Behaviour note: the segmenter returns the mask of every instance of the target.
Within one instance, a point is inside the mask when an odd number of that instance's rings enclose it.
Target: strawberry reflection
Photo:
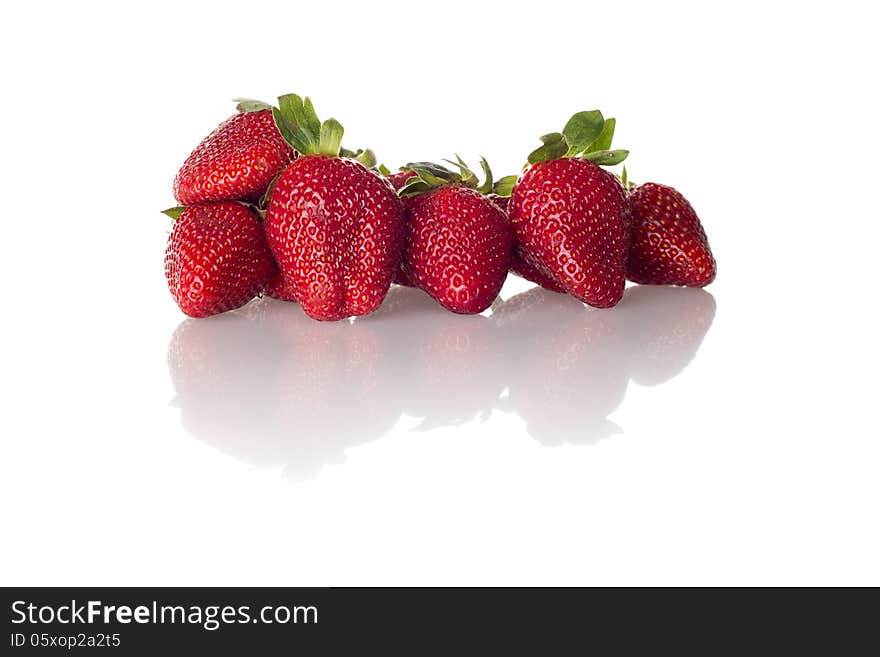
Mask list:
[[[378,312],[360,321],[385,335],[388,350],[394,355],[388,364],[394,384],[391,393],[403,414],[420,420],[414,430],[424,431],[443,426],[457,426],[474,419],[486,420],[504,386],[503,347],[498,341],[490,318],[480,315],[460,315],[449,312],[421,290],[407,287],[394,287]]]
[[[607,418],[624,399],[628,381],[626,358],[618,344],[616,310],[591,310],[572,297],[535,288],[505,301],[493,315],[505,345],[504,351],[512,356],[507,360],[508,396],[499,403],[501,409],[515,412],[525,421],[528,433],[541,442],[549,444],[568,442],[594,442],[622,431]]]
[[[169,369],[177,393],[175,404],[181,408],[181,423],[191,434],[244,461],[260,467],[282,466],[286,477],[304,480],[317,474],[325,464],[344,462],[344,449],[383,436],[401,415],[394,401],[388,399],[387,358],[381,338],[370,326],[357,322],[317,322],[307,317],[298,305],[269,299],[253,302],[240,311],[205,320],[185,320],[174,333],[169,350]]]
[[[543,444],[594,443],[624,431],[608,418],[623,401],[630,380],[643,385],[652,385],[668,380],[683,370],[694,356],[714,317],[715,299],[704,290],[642,286],[628,289],[619,305],[609,310],[588,309],[571,297],[535,288],[511,298],[496,308],[492,318],[498,326],[507,358],[508,395],[500,401],[499,408],[517,413],[525,422],[528,433]]]
[[[317,322],[307,317],[297,305],[265,298],[239,310],[209,319],[186,320],[176,329],[169,346],[169,367],[183,426],[193,436],[242,461],[258,467],[281,467],[286,478],[298,480],[315,476],[324,466],[344,462],[346,449],[383,437],[406,416],[406,425],[420,431],[484,420],[495,410],[516,413],[524,422],[528,434],[543,444],[592,443],[623,431],[609,418],[621,404],[630,381],[643,385],[657,385],[679,374],[693,358],[714,317],[715,301],[705,290],[649,287],[631,287],[615,310],[593,311],[571,298],[536,288],[496,303],[490,316],[460,316],[448,312],[420,290],[395,286],[378,312],[351,322]]]
[[[629,355],[629,373],[632,380],[639,385],[650,386],[664,383],[682,372],[693,359],[714,318],[716,306],[713,296],[702,289],[642,286],[635,286],[628,290],[624,300],[617,309],[623,344]]]

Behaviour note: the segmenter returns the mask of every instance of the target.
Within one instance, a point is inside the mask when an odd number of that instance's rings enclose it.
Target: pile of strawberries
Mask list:
[[[643,284],[704,286],[715,280],[716,266],[704,231],[690,203],[672,187],[647,182],[637,187],[601,167],[622,163],[629,151],[610,149],[616,123],[597,110],[575,114],[561,132],[541,136],[542,146],[531,153],[524,172],[495,181],[486,160],[481,160],[483,181],[459,158],[444,165],[413,161],[394,174],[379,165],[372,151],[342,149],[343,127],[334,119],[319,121],[310,99],[291,94],[280,97],[277,106],[240,99],[237,113],[225,121],[192,152],[175,177],[173,191],[180,205],[164,212],[175,220],[166,253],[165,271],[171,293],[183,312],[192,317],[204,317],[238,308],[260,294],[298,303],[309,316],[324,321],[368,314],[380,307],[392,283],[421,288],[449,311],[472,314],[484,311],[497,297],[509,271],[556,292],[567,293],[592,306],[606,309],[620,302],[626,279]]]

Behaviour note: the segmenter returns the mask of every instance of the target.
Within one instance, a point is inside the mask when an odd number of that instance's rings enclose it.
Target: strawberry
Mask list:
[[[260,102],[240,99],[238,113],[229,118],[203,140],[186,160],[176,176],[173,185],[173,193],[178,202],[186,205],[221,200],[236,200],[257,201],[264,193],[277,173],[297,156],[296,152],[283,138],[275,124],[270,106]]]
[[[501,196],[494,193],[490,193],[486,195],[488,199],[496,205],[506,214],[508,210],[510,196]]]
[[[625,285],[625,260],[629,234],[629,210],[624,188],[614,175],[600,168],[599,164],[618,164],[629,154],[625,150],[609,151],[615,124],[614,118],[607,120],[597,111],[579,112],[570,119],[562,133],[554,133],[541,137],[544,145],[529,155],[530,167],[521,175],[512,190],[509,212],[523,260],[573,296],[592,306],[606,308],[614,306],[621,299]]]
[[[378,169],[386,178],[396,192],[399,192],[411,178],[416,177],[415,172],[404,168],[399,171],[392,173],[383,165]],[[401,266],[396,269],[393,280],[394,283],[400,285],[408,287],[416,287],[410,279]],[[405,209],[408,199],[401,199]]]
[[[416,284],[411,279],[404,269],[401,261],[401,265],[396,270],[392,281],[396,284],[407,287],[416,287]],[[406,200],[404,200],[404,209],[407,205]],[[404,216],[406,216],[406,211],[404,211]]]
[[[412,171],[405,169],[397,172],[385,174],[387,179],[395,191],[400,191],[410,179],[417,175]]]
[[[285,284],[309,316],[321,320],[337,320],[350,316],[367,314],[379,307],[391,283],[403,246],[402,205],[386,179],[359,162],[339,155],[343,129],[335,119],[320,122],[309,99],[290,94],[279,98],[279,108],[273,110],[278,126],[285,138],[301,155],[279,175],[269,196],[265,225],[269,245],[279,265]]]
[[[691,205],[683,195],[671,187],[654,183],[644,183],[633,190],[628,197],[632,216],[632,233],[626,266],[626,275],[629,280],[642,284],[672,285],[703,287],[711,283],[716,277],[716,264],[701,222]]]
[[[564,292],[566,291],[551,278],[544,274],[524,260],[517,246],[511,259],[510,267],[510,271],[515,274],[546,289],[556,292]],[[507,215],[510,197],[492,193],[486,196],[500,208]]]
[[[378,169],[386,178],[396,192],[399,192],[411,178],[416,177],[415,172],[405,169],[392,173],[383,165]],[[407,274],[403,271],[402,267],[398,267],[395,272],[393,282],[396,284],[408,287],[415,287],[414,283],[410,280]],[[402,199],[405,208],[408,199]]]
[[[279,269],[268,284],[263,292],[266,295],[283,301],[296,302],[296,299],[291,288],[286,283]]]
[[[165,259],[165,273],[171,293],[183,312],[191,317],[205,317],[240,307],[260,293],[276,273],[276,266],[268,247],[262,224],[250,209],[237,202],[217,202],[167,210],[166,214],[176,219],[169,239]]]
[[[404,205],[407,237],[402,266],[405,275],[418,287],[425,291],[447,309],[457,313],[470,314],[479,313],[488,308],[498,295],[506,277],[514,246],[513,231],[507,218],[501,210],[476,189],[476,176],[459,160],[460,175],[438,165],[423,162],[410,164],[406,167],[416,172],[417,178],[410,180],[400,193],[409,197]]]

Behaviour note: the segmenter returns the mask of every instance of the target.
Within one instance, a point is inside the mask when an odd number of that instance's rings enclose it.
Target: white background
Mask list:
[[[0,581],[6,585],[673,584],[880,584],[877,303],[877,20],[872,3],[566,3],[533,3],[153,3],[137,9],[125,3],[6,4],[0,21],[3,217],[2,427]],[[342,120],[350,146],[370,145],[390,167],[415,159],[486,155],[500,174],[516,171],[541,134],[559,129],[575,110],[599,108],[618,119],[617,146],[631,148],[628,170],[634,180],[670,183],[687,195],[703,219],[719,264],[719,279],[704,292],[639,288],[612,311],[593,311],[546,293],[511,279],[496,312],[469,318],[444,313],[419,293],[397,292],[378,315],[351,323],[314,323],[293,306],[266,302],[217,319],[187,323],[167,293],[162,264],[174,172],[197,142],[232,111],[231,97],[272,98],[285,91],[309,94],[321,115]]]

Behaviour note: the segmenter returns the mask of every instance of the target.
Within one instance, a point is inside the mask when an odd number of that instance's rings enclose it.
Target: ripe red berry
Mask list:
[[[291,302],[296,302],[296,299],[291,288],[285,281],[280,269],[279,269],[268,284],[263,292],[267,296],[281,300]]]
[[[411,179],[417,175],[413,171],[403,170],[389,174],[386,177],[389,182],[395,191],[400,191],[410,179]]]
[[[605,120],[598,110],[574,114],[561,133],[553,133],[540,137],[544,145],[529,155],[530,167],[520,176],[512,190],[509,213],[517,237],[519,252],[525,262],[575,297],[592,306],[604,308],[616,305],[622,297],[625,285],[625,261],[629,235],[629,209],[624,188],[615,176],[599,167],[621,162],[629,152],[624,150],[609,151],[616,123],[614,119]]]
[[[643,183],[628,196],[632,215],[632,233],[626,268],[627,278],[635,283],[700,287],[706,286],[714,280],[716,275],[716,264],[703,227],[695,211],[685,197],[672,187],[653,183]]]
[[[450,311],[461,313],[479,313],[488,308],[498,295],[506,277],[514,245],[513,234],[510,224],[503,212],[476,190],[452,184],[418,194],[410,199],[406,207],[407,242],[403,263],[404,272],[414,284],[424,290]]]
[[[217,202],[185,208],[176,220],[168,243],[165,259],[165,272],[171,294],[183,312],[192,317],[205,317],[240,307],[260,293],[276,273],[276,265],[269,250],[261,222],[251,210],[236,202]]]
[[[238,200],[257,201],[264,193],[272,180],[280,170],[296,157],[296,152],[283,138],[276,126],[269,108],[253,111],[245,111],[234,115],[225,121],[197,146],[178,172],[173,185],[174,196],[182,204],[186,205],[219,200]]]
[[[363,156],[375,161],[372,151],[344,151],[353,157],[340,157],[343,128],[334,118],[320,122],[309,99],[291,94],[278,98],[279,106],[272,111],[282,136],[302,155],[279,174],[270,194],[265,220],[267,239],[281,271],[283,295],[298,301],[307,314],[318,320],[336,320],[370,313],[382,303],[400,261],[403,239],[401,202],[386,179],[360,162]]]
[[[515,274],[546,289],[556,292],[565,292],[565,290],[548,275],[544,274],[535,267],[524,260],[517,246],[511,259],[510,272]],[[510,196],[500,196],[496,194],[488,194],[487,197],[507,214],[510,200]]]
[[[625,285],[624,267],[629,229],[629,212],[623,187],[613,175],[585,159],[566,158],[537,163],[525,172],[514,188],[510,208],[510,218],[516,232],[520,250],[525,260],[549,276],[569,293],[589,305],[602,308],[614,306],[622,296]]]
[[[401,202],[382,178],[353,160],[323,155],[307,155],[296,160],[280,175],[273,189],[266,215],[267,237],[287,285],[307,313],[315,319],[332,320],[369,313],[378,308],[384,298],[399,262],[402,244]]]

